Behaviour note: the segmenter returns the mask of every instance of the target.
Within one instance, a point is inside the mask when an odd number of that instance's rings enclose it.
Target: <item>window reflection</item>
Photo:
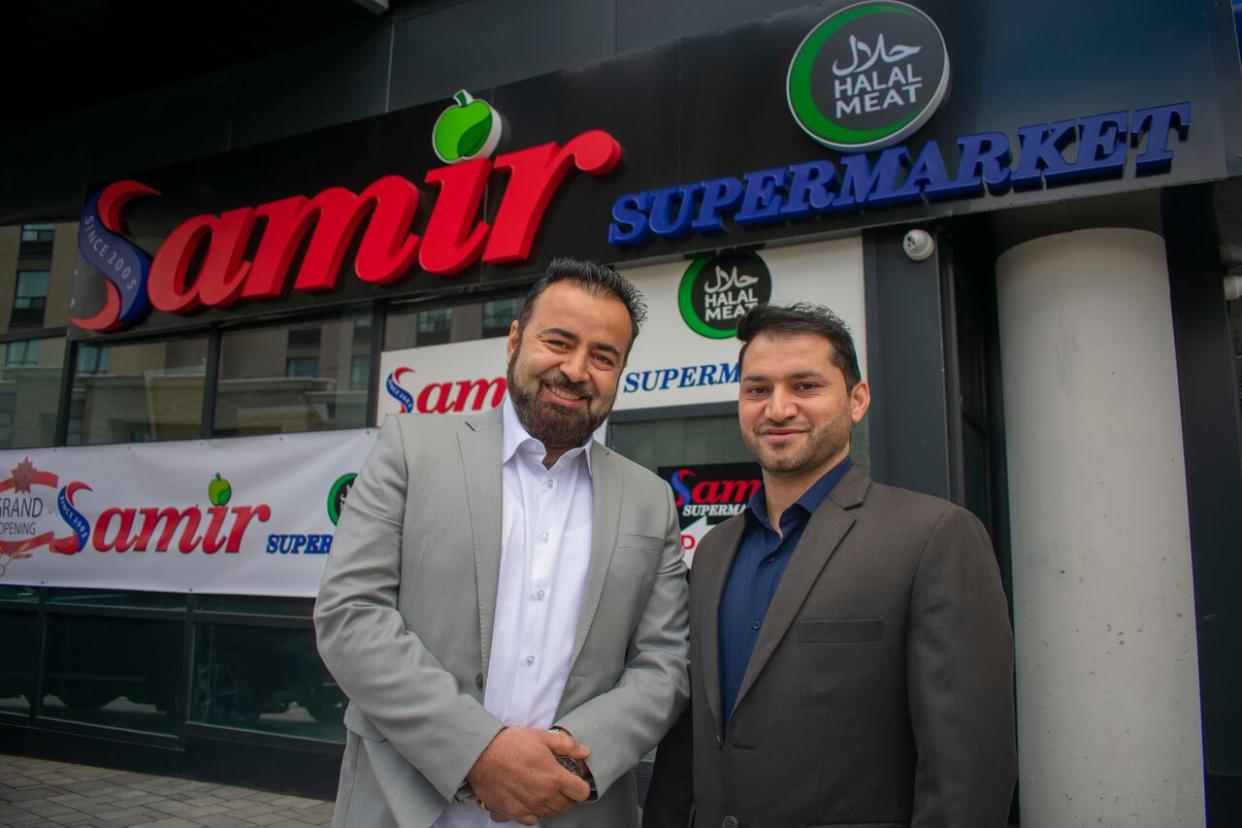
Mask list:
[[[3,642],[3,656],[0,660],[0,711],[28,713],[34,696],[35,674],[39,653],[39,629],[38,614],[30,611],[0,611],[0,638]]]
[[[222,338],[214,433],[220,437],[362,427],[365,423],[366,384],[358,385],[355,378],[370,375],[370,316],[357,314],[342,318],[225,332]]]
[[[203,723],[340,741],[344,740],[343,717],[345,698],[318,657],[313,630],[202,624],[196,626],[193,688],[190,720]]]
[[[9,448],[48,446],[54,442],[57,409],[59,402],[65,343],[62,339],[31,339],[0,344],[0,426],[0,447]]]
[[[0,226],[0,272],[6,295],[0,296],[0,332],[12,332],[24,329],[52,328],[66,324],[70,289],[77,257],[77,221],[73,220],[59,223],[47,222]]]
[[[18,270],[16,281],[16,295],[13,303],[10,323],[10,327],[39,327],[43,324],[51,273],[47,270]]]
[[[390,310],[386,318],[384,349],[387,351],[496,337],[507,335],[510,325],[520,311],[523,301],[522,297],[507,297],[451,307],[430,308],[417,305],[399,305]]]
[[[608,445],[628,458],[653,471],[662,466],[679,463],[704,463],[749,462],[752,458],[741,439],[736,415],[621,422],[614,422],[609,426]]]
[[[71,398],[67,442],[71,445],[184,439],[200,437],[207,344],[206,336],[192,336],[162,341],[110,345],[79,343]]]
[[[181,622],[52,614],[48,618],[48,642],[42,715],[51,717],[136,730],[167,733],[175,731],[180,698],[178,677],[181,672],[184,627]]]

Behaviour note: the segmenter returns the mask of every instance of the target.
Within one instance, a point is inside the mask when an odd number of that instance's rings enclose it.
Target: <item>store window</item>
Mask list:
[[[63,369],[65,340],[57,338],[12,341],[0,344],[0,411],[0,448],[15,448],[53,445]]]
[[[449,308],[428,308],[415,305],[396,305],[389,309],[385,330],[384,350],[388,351],[497,337],[507,335],[511,323],[521,308],[523,300],[519,297],[508,297],[483,302],[459,305]]]
[[[370,317],[368,312],[343,315],[337,318],[225,331],[222,336],[219,379],[216,398],[214,429],[215,436],[237,436],[364,427],[366,406],[366,385],[354,384],[358,371],[370,375]]]
[[[79,614],[49,614],[47,621],[47,641],[42,716],[132,730],[162,733],[174,733],[180,714],[182,661],[184,646],[184,622]]]
[[[41,327],[43,324],[50,278],[50,270],[18,270],[16,281],[16,292],[9,327]]]
[[[453,308],[437,308],[423,311],[419,313],[417,321],[418,342],[422,345],[428,345],[443,344],[451,341],[453,314]]]
[[[29,715],[35,695],[35,680],[38,663],[40,642],[38,608],[38,597],[33,588],[22,586],[0,586],[0,641],[4,641],[3,656],[0,660],[0,712]],[[0,558],[0,578],[3,578],[4,559]]]
[[[487,338],[508,335],[511,324],[521,310],[523,300],[519,296],[505,299],[494,300],[483,303],[482,338]]]
[[[189,719],[198,723],[337,741],[344,741],[343,714],[346,700],[317,655],[314,630],[225,624],[196,624],[193,686]]]
[[[29,611],[17,611],[0,608],[0,635],[6,643],[4,650],[4,658],[0,660],[0,711],[22,713],[28,713],[35,694],[35,674],[38,662],[39,620],[37,613]]]
[[[613,422],[609,425],[608,444],[617,452],[654,472],[661,466],[688,464],[746,462],[753,460],[741,439],[736,414],[709,416]]]
[[[207,347],[206,336],[182,336],[175,339],[150,342],[107,344],[78,343],[72,387],[67,442],[71,445],[190,439],[200,436]]]

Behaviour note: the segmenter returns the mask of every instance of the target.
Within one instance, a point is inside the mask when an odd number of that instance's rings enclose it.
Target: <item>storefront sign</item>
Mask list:
[[[294,596],[315,596],[340,510],[376,436],[372,430],[357,430],[206,441],[47,449],[0,453],[0,467],[8,477],[0,482],[0,584]]]
[[[88,316],[75,307],[69,321],[86,331],[115,331],[141,318],[149,305],[166,312],[185,315],[204,307],[227,308],[242,300],[280,299],[298,261],[292,290],[318,294],[335,288],[347,253],[357,243],[354,271],[360,281],[381,285],[395,283],[417,266],[428,273],[449,277],[479,261],[500,264],[526,261],[550,202],[573,168],[596,177],[609,173],[621,159],[621,146],[609,133],[592,129],[562,144],[548,143],[500,155],[493,161],[482,155],[490,136],[471,159],[429,170],[423,181],[440,191],[421,235],[410,228],[421,203],[417,184],[400,175],[383,176],[358,193],[332,186],[311,197],[300,195],[187,219],[168,234],[154,255],[144,292],[135,266],[118,270],[95,249],[96,223],[120,237],[122,212],[131,199],[159,197],[154,189],[136,181],[114,182],[92,199],[80,220],[79,246],[84,258],[106,278],[104,306]],[[492,224],[480,219],[480,207],[494,170],[507,172],[509,178]]]
[[[700,257],[692,263],[681,280],[678,297],[678,305],[683,321],[695,332],[707,338],[718,339],[730,338],[736,334],[738,321],[745,313],[757,304],[770,301],[772,291],[771,273],[759,255],[747,251],[716,256]]]
[[[858,343],[864,375],[867,360],[861,240],[856,237],[763,251],[761,255],[747,251],[702,261],[702,267],[675,262],[620,271],[645,295],[649,317],[633,346],[619,382],[615,409],[626,410],[736,401],[739,377],[737,358],[740,343],[733,336],[739,311],[749,307],[752,300],[783,302],[807,301],[828,305],[849,324]],[[380,362],[381,389],[377,399],[377,426],[389,414],[462,414],[492,409],[503,401],[507,361],[505,337],[382,352]],[[712,323],[730,326],[723,337],[702,335],[684,319],[686,280],[702,287],[703,296],[725,295],[715,307],[727,309],[730,319],[712,317]]]
[[[1009,137],[1001,132],[988,132],[958,137],[959,160],[952,174],[937,140],[928,140],[915,157],[907,145],[889,147],[874,157],[862,153],[842,156],[835,162],[823,159],[745,173],[740,177],[724,177],[624,195],[614,203],[607,241],[620,248],[644,245],[653,236],[675,239],[727,229],[726,218],[743,227],[776,224],[812,216],[929,201],[1001,194],[1011,189],[1035,189],[1122,175],[1132,154],[1136,175],[1167,171],[1174,160],[1169,131],[1181,142],[1188,138],[1191,117],[1189,101],[1173,104],[1044,123],[1018,129],[1015,163]],[[1070,159],[1065,151],[1076,144],[1077,150]]]
[[[661,467],[657,472],[660,477],[668,482],[673,490],[681,531],[681,541],[688,565],[692,565],[694,554],[704,535],[712,528],[730,517],[743,513],[748,500],[761,488],[761,472],[756,463],[735,463],[731,464],[707,464]]]
[[[934,21],[918,8],[893,0],[858,3],[835,12],[815,27],[797,49],[789,67],[786,88],[789,108],[799,126],[815,141],[840,152],[868,151],[895,144],[917,131],[935,113],[949,86],[949,59],[943,36]]]
[[[803,301],[826,305],[846,319],[858,344],[864,372],[866,332],[861,240],[853,238],[699,258],[689,265],[679,262],[620,270],[645,294],[650,317],[633,347],[620,384],[616,408],[623,410],[737,401],[739,369],[737,359],[740,343],[735,337],[738,318],[756,301],[787,303]]]
[[[384,418],[391,414],[465,414],[489,410],[502,404],[506,387],[506,337],[495,337],[481,340],[387,351],[381,354],[380,369],[384,389],[378,399],[376,425],[382,424]]]

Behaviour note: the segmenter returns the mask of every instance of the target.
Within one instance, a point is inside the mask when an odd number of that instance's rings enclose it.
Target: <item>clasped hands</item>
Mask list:
[[[539,819],[560,813],[588,799],[591,787],[582,777],[574,775],[557,762],[556,756],[566,756],[575,760],[583,770],[590,751],[565,731],[548,731],[530,728],[506,727],[500,731],[479,757],[466,777],[476,797],[495,822],[516,821],[524,825],[536,825]]]

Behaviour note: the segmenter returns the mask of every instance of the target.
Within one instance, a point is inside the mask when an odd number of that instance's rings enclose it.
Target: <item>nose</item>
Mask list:
[[[560,367],[563,374],[573,382],[584,382],[589,378],[588,367],[588,353],[582,349],[577,349],[566,356]]]
[[[782,421],[793,418],[797,413],[796,404],[792,394],[778,385],[773,390],[768,402],[768,417],[773,420]]]

